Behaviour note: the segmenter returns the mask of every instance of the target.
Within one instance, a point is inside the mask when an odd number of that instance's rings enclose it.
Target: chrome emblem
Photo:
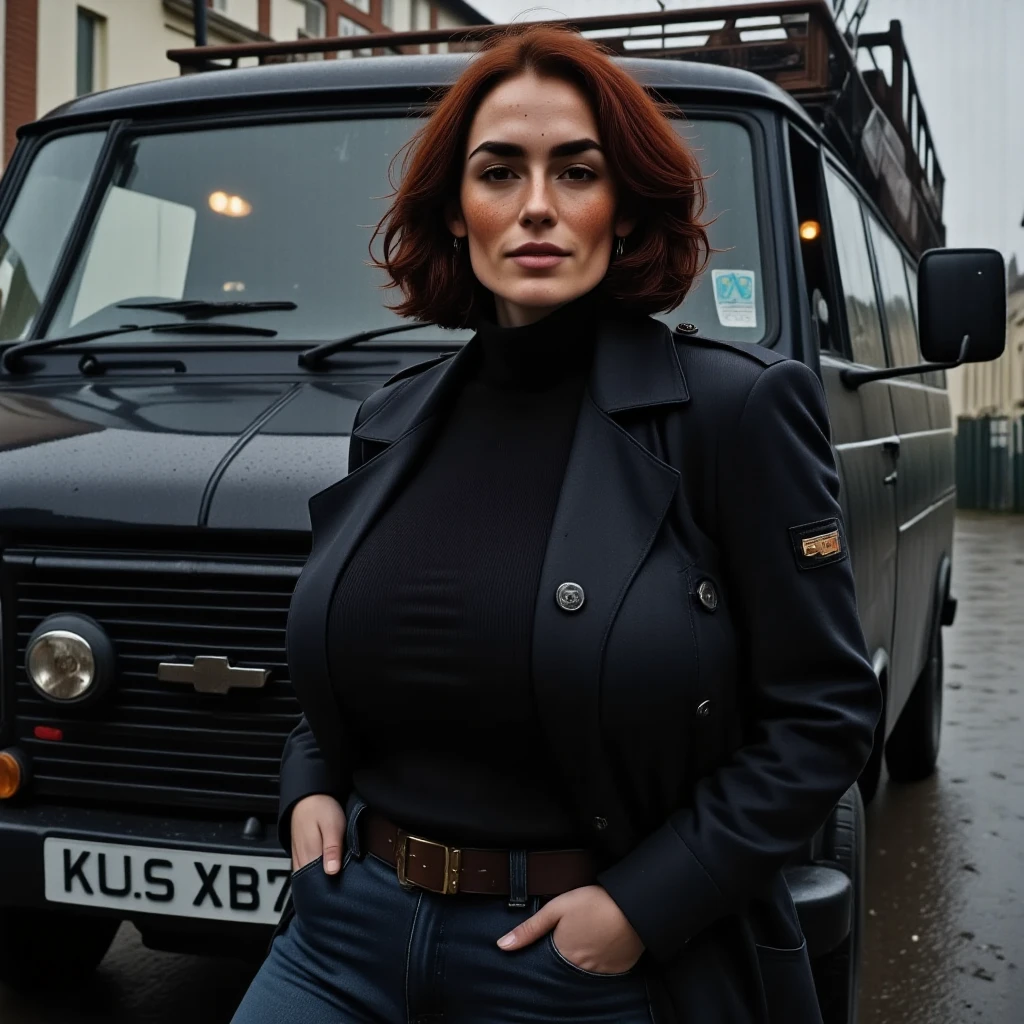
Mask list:
[[[841,544],[838,529],[819,536],[802,539],[802,552],[805,557],[825,557],[841,553]]]
[[[262,688],[269,679],[270,671],[265,669],[236,667],[231,666],[227,657],[217,656],[197,656],[191,665],[182,663],[159,663],[156,676],[160,681],[192,685],[197,692],[225,694],[233,687],[246,688]]]

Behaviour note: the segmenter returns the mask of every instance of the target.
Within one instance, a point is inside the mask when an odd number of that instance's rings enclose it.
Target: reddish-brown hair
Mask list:
[[[405,148],[405,167],[391,204],[373,235],[383,233],[383,257],[372,259],[402,291],[405,299],[391,307],[401,315],[451,327],[472,327],[487,304],[487,293],[473,275],[465,245],[456,253],[445,219],[446,206],[459,195],[468,134],[473,117],[486,95],[506,79],[528,72],[561,79],[579,87],[592,106],[621,208],[639,219],[622,256],[613,258],[600,288],[605,297],[638,313],[668,311],[680,303],[707,262],[708,238],[701,218],[706,200],[698,161],[668,121],[673,108],[652,98],[639,83],[613,61],[602,46],[566,28],[533,25],[494,35],[432,109],[427,121]]]

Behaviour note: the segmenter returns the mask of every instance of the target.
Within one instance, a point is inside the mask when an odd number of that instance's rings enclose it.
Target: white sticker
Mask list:
[[[712,269],[712,276],[716,309],[720,324],[727,327],[756,328],[755,279],[755,272],[751,270],[738,270]]]

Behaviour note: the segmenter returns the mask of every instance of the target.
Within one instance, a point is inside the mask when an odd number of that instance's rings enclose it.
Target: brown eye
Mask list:
[[[597,176],[595,172],[589,168],[581,165],[575,165],[568,168],[563,172],[563,176],[572,181],[580,181],[595,180]]]
[[[507,181],[512,179],[512,172],[510,168],[502,166],[486,168],[481,174],[481,178],[488,181]]]

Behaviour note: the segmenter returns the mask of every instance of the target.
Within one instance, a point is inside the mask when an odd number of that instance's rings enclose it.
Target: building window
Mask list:
[[[304,32],[307,37],[320,38],[326,34],[326,10],[323,0],[305,0],[305,27]]]
[[[346,0],[347,4],[364,13],[369,14],[370,12],[370,0]]]
[[[221,13],[226,13],[228,0],[213,0],[210,4],[212,9]]]
[[[381,22],[387,28],[394,28],[394,5],[393,0],[382,0],[381,13]]]
[[[89,11],[78,7],[77,13],[76,84],[76,95],[81,96],[95,91],[102,86],[99,71],[101,42],[103,19]]]
[[[346,37],[364,35],[369,35],[369,29],[344,16],[339,16],[339,36]],[[343,59],[350,56],[367,56],[371,54],[371,50],[368,47],[350,51],[338,51],[337,57]]]
[[[413,30],[425,30],[431,28],[431,8],[429,0],[410,0],[410,25]]]

